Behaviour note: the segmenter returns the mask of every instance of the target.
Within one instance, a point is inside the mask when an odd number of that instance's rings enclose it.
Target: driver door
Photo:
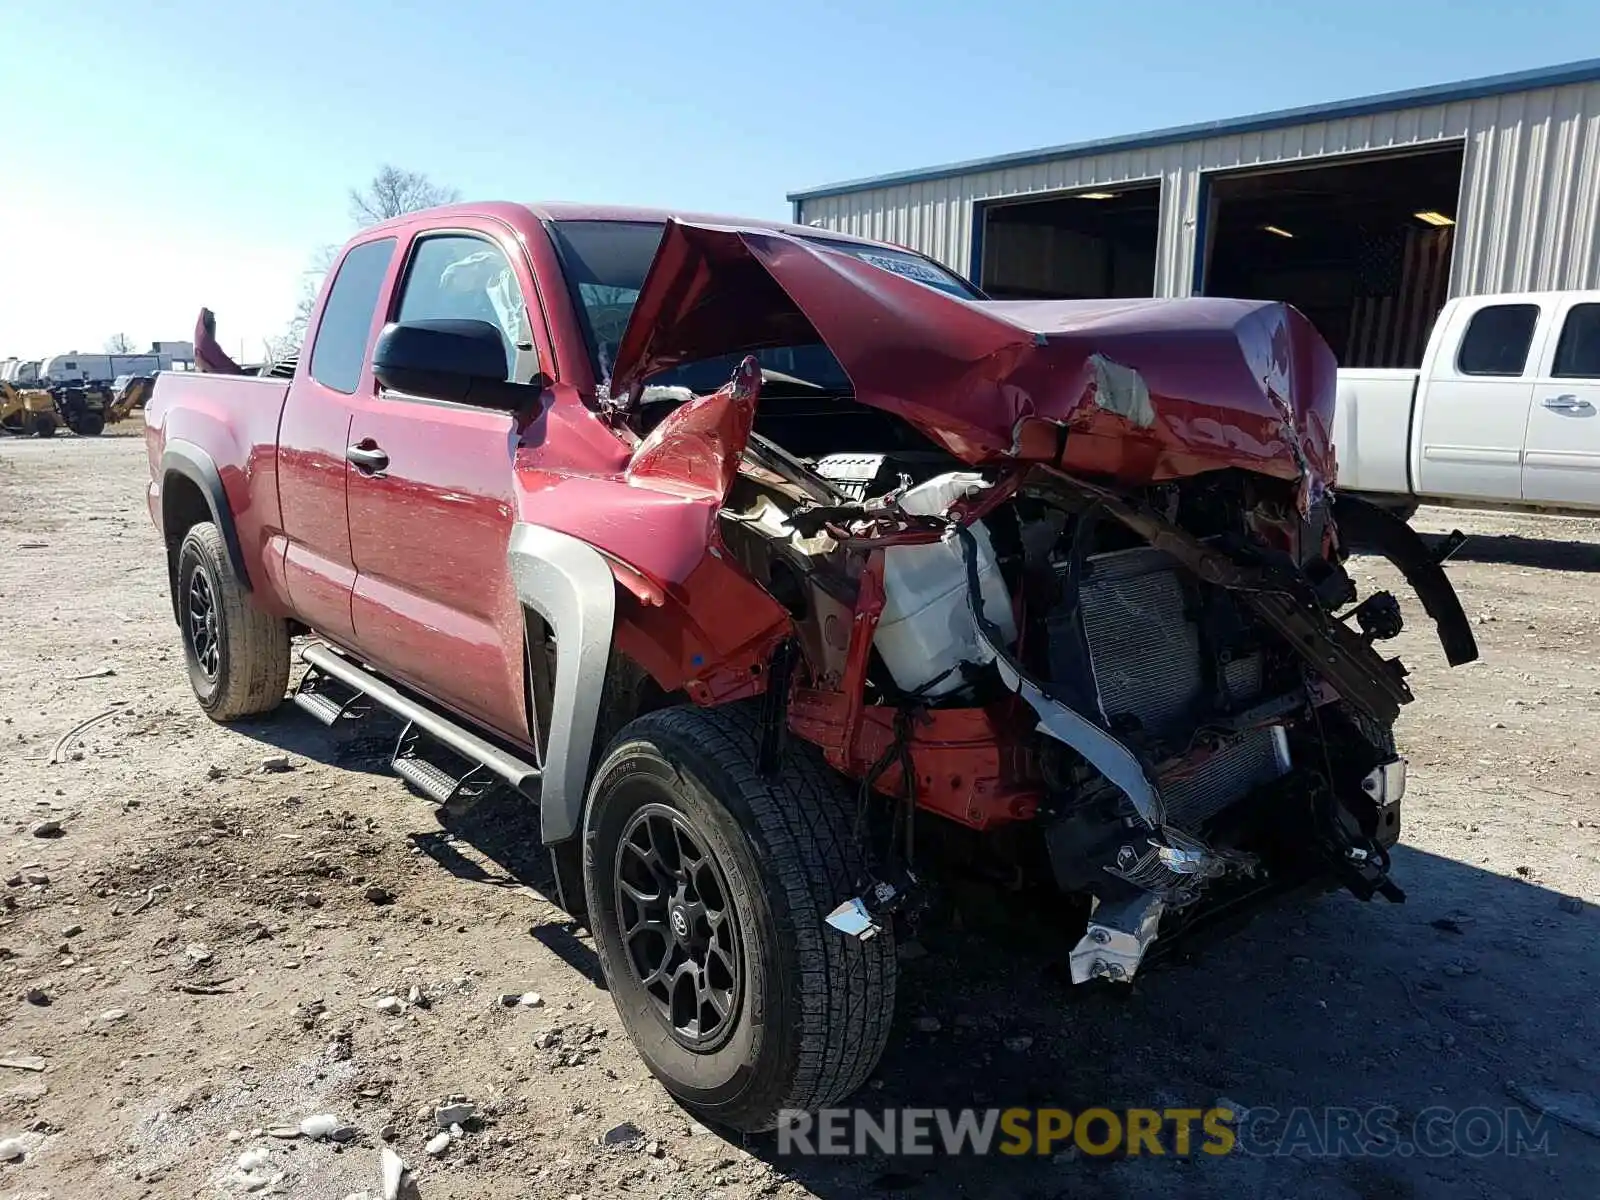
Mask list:
[[[383,669],[461,712],[521,741],[527,739],[522,612],[509,573],[507,550],[514,520],[513,463],[519,437],[511,414],[463,404],[425,399],[381,388],[358,404],[350,427],[349,528],[355,571],[352,614],[358,648]],[[532,293],[528,266],[518,243],[497,222],[464,220],[459,230],[418,232],[408,245],[390,321],[448,318],[487,320],[501,329],[506,348],[508,379],[527,383],[539,370],[540,358],[524,298]]]

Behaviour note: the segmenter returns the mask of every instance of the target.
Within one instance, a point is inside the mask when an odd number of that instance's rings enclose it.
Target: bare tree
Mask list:
[[[105,340],[105,351],[109,354],[128,354],[134,352],[134,342],[127,334],[118,332]]]
[[[423,173],[401,169],[385,163],[364,189],[351,189],[349,195],[351,217],[360,226],[365,227],[416,210],[454,202],[459,199],[459,193],[454,189],[436,184]]]
[[[264,361],[270,365],[280,364],[298,354],[300,342],[291,331],[281,335],[267,337],[263,339]]]
[[[460,195],[455,189],[436,184],[423,173],[405,170],[385,164],[364,188],[352,188],[348,193],[351,218],[359,227],[366,227],[405,213],[458,200]],[[338,249],[336,245],[324,245],[315,251],[303,273],[293,315],[283,335],[266,340],[269,361],[278,361],[298,351],[307,336],[309,322],[324,280],[334,264]]]
[[[338,246],[324,245],[315,250],[307,267],[302,273],[299,295],[296,302],[294,314],[284,335],[279,341],[280,346],[290,346],[296,350],[304,341],[308,328],[309,321],[324,279],[331,268],[338,250]]]

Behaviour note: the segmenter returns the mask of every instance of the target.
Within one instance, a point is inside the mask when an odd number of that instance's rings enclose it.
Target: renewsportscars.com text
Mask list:
[[[1429,1108],[1408,1118],[1392,1106],[1340,1107],[1235,1110],[1227,1107],[1195,1108],[972,1108],[824,1109],[815,1113],[787,1110],[778,1115],[778,1154],[832,1157],[873,1155],[1046,1156],[1073,1151],[1096,1156],[1207,1156],[1424,1157],[1551,1154],[1552,1120],[1532,1117],[1521,1108]]]

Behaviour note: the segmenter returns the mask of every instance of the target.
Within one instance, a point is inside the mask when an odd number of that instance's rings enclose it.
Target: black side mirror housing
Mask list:
[[[428,399],[450,401],[510,412],[535,407],[550,381],[542,375],[527,383],[507,382],[507,353],[501,331],[489,322],[463,319],[438,319],[386,324],[374,346],[372,363],[375,376],[383,387]]]

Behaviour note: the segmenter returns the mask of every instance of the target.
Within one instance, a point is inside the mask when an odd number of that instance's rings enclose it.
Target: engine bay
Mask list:
[[[765,378],[749,439],[718,519],[726,552],[791,613],[795,644],[768,689],[785,688],[768,706],[786,733],[812,741],[858,788],[879,871],[835,916],[860,937],[919,901],[923,855],[942,845],[1015,879],[1046,879],[1077,903],[1085,928],[1070,960],[1074,981],[1132,979],[1154,943],[1213,914],[1298,887],[1344,885],[1360,897],[1404,898],[1388,876],[1405,776],[1390,730],[1409,694],[1403,665],[1375,648],[1401,631],[1399,604],[1383,591],[1358,602],[1333,493],[1233,469],[1129,489],[1043,465],[1008,463],[974,471],[895,416],[781,376]],[[687,397],[665,390],[641,397],[640,433]]]

